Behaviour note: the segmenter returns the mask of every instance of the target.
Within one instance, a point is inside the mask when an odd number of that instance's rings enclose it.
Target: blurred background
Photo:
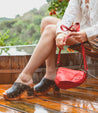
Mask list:
[[[69,0],[0,0],[0,54],[2,55],[6,55],[14,54],[15,56],[15,53],[20,54],[16,51],[15,51],[16,49],[11,50],[13,45],[15,49],[17,45],[18,51],[21,51],[22,48],[22,50],[21,55],[25,50],[26,52],[28,51],[30,55],[33,52],[34,48],[38,42],[39,39],[41,34],[40,33],[40,25],[42,18],[44,18],[46,16],[55,16],[59,18],[61,18],[64,12],[66,7],[67,7],[68,1]],[[30,47],[28,48],[30,49],[24,49],[26,47]],[[21,45],[25,45],[25,46],[21,46]],[[29,46],[26,46],[27,44]],[[30,50],[31,47],[32,50]],[[33,46],[33,50],[32,48]],[[10,48],[10,52],[9,50]]]

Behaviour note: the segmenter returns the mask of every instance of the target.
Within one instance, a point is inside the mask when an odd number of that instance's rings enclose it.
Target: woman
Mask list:
[[[5,99],[10,100],[15,100],[19,99],[21,94],[25,91],[27,91],[28,96],[33,96],[34,94],[38,95],[40,93],[45,93],[52,87],[54,87],[57,92],[58,90],[58,89],[55,84],[54,80],[56,76],[56,72],[55,59],[56,46],[61,49],[66,45],[72,45],[76,44],[80,42],[86,42],[86,41],[96,37],[97,35],[98,37],[98,0],[70,0],[69,4],[62,19],[63,20],[58,19],[54,17],[47,17],[42,20],[41,27],[41,37],[38,44],[33,53],[28,63],[15,82],[11,88],[5,91],[5,92],[3,95]],[[46,63],[46,73],[42,80],[38,84],[33,87],[33,84],[32,75],[37,68],[43,63],[44,60]],[[68,27],[70,27],[72,23],[76,23],[74,22],[79,22],[81,26],[81,28],[80,32],[62,32],[60,28],[60,25],[64,24],[65,25]],[[65,41],[67,42],[63,42],[64,38],[68,35],[70,35],[70,38]]]

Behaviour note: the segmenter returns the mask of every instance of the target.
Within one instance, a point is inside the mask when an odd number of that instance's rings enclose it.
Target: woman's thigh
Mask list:
[[[42,34],[44,30],[47,26],[52,25],[57,25],[58,22],[61,21],[61,20],[55,17],[49,16],[45,17],[44,17],[41,22],[41,32]],[[79,42],[75,40],[75,39],[70,37],[67,41],[67,45],[75,45],[73,44],[79,43]]]
[[[46,27],[47,26],[52,24],[55,25],[59,22],[57,21],[59,21],[61,20],[55,17],[49,16],[48,16],[44,18],[43,17],[41,24],[41,34],[43,32]]]

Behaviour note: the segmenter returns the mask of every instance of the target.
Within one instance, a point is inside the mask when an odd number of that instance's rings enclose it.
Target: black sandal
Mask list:
[[[19,100],[20,99],[22,94],[26,91],[27,91],[27,93],[28,97],[29,97],[33,96],[34,92],[32,87],[31,89],[31,87],[24,84],[15,82],[12,87],[7,90],[3,93],[3,97],[7,100]]]
[[[54,94],[59,94],[59,88],[56,86],[55,81],[44,78],[39,82],[41,83],[38,83],[38,84],[34,86],[34,94],[37,95],[44,95],[48,92],[50,88],[54,88],[53,89]]]

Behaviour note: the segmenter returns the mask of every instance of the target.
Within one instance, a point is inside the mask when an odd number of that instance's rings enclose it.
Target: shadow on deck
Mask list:
[[[17,101],[7,101],[2,97],[2,93],[11,86],[10,84],[0,85],[0,113],[98,113],[98,82],[97,80],[93,78],[89,78],[80,86],[79,87],[65,90],[60,90],[60,95],[54,95],[52,92],[52,88],[47,95],[41,96],[35,96],[29,99],[26,99],[26,94],[23,95],[21,100]]]

